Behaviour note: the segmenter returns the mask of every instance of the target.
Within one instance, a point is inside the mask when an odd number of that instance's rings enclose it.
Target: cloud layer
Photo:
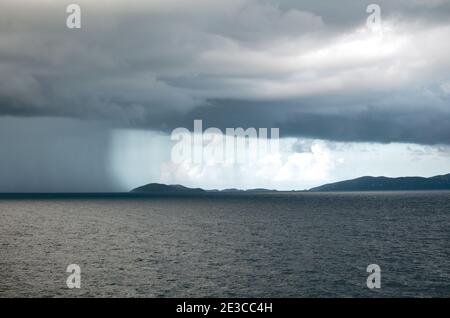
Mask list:
[[[78,1],[82,9],[82,30],[68,30],[65,25],[67,1],[3,0],[0,5],[0,115],[69,117],[110,121],[117,127],[135,127],[166,131],[180,126],[191,127],[193,119],[202,119],[207,126],[224,127],[279,127],[282,136],[307,137],[339,141],[405,142],[429,144],[450,144],[450,5],[450,1],[377,1],[382,10],[382,32],[373,32],[365,27],[367,3],[348,0],[326,5],[311,1],[268,1],[246,0],[211,1],[202,0],[188,1]]]

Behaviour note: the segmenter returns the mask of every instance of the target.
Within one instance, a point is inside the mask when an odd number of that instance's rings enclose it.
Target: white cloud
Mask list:
[[[168,138],[158,134],[128,131],[115,133],[114,149],[115,156],[114,165],[117,179],[122,181],[125,190],[151,182],[158,182],[170,184],[178,184],[209,189],[240,188],[247,189],[260,187],[283,190],[306,189],[323,184],[367,175],[396,177],[403,176],[430,176],[449,173],[450,161],[450,148],[446,146],[432,146],[398,143],[389,144],[332,142],[312,139],[281,138],[279,152],[267,154],[255,161],[242,164],[195,164],[191,162],[176,164],[170,161],[171,144],[168,142]],[[309,147],[298,148],[299,143]]]
[[[161,182],[172,184],[176,183],[213,188],[228,188],[238,186],[242,188],[254,188],[264,186],[269,188],[290,189],[294,186],[305,187],[327,181],[330,176],[329,174],[336,164],[340,162],[339,158],[333,158],[324,141],[311,141],[311,152],[296,153],[291,151],[293,144],[297,141],[293,139],[283,139],[279,152],[268,153],[254,161],[247,161],[241,164],[217,164],[213,165],[188,162],[177,164],[166,162],[161,165]]]

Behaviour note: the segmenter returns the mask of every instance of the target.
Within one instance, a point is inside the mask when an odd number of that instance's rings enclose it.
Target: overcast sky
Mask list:
[[[344,1],[185,0],[117,1],[1,0],[0,8],[0,191],[120,191],[149,182],[166,182],[213,188],[240,187],[266,187],[282,189],[301,189],[332,181],[366,175],[430,175],[450,172],[450,0]],[[204,127],[253,127],[280,128],[282,151],[260,163],[228,167],[184,165],[175,167],[169,162],[171,147],[169,133],[176,127],[193,128],[193,119],[202,119]],[[66,28],[66,5],[76,2],[82,7],[81,29]],[[381,7],[381,30],[368,29],[366,7],[372,2]]]

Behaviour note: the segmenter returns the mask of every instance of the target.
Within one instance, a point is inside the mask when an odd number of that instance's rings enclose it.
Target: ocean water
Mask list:
[[[424,192],[394,193],[290,193],[199,197],[91,199],[0,200],[0,297],[450,297],[450,192]],[[381,269],[381,289],[370,290],[366,285],[368,264],[378,264]],[[81,289],[69,289],[66,285],[68,264],[78,264],[81,269]]]

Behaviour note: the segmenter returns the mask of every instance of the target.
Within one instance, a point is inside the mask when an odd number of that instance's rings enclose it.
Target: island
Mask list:
[[[270,189],[259,188],[247,190],[232,188],[221,190],[214,189],[208,190],[197,188],[191,188],[180,185],[169,185],[156,183],[152,183],[133,189],[131,193],[150,194],[173,194],[177,195],[182,194],[237,194],[291,192],[323,192],[378,191],[423,191],[450,190],[450,174],[446,174],[430,177],[401,177],[393,178],[381,176],[376,177],[370,176],[366,176],[348,180],[331,183],[312,188],[308,190],[301,190],[281,191]]]

